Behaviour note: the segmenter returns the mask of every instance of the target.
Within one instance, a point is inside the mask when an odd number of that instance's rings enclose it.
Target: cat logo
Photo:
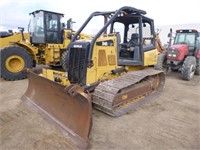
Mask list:
[[[82,48],[82,45],[75,45],[72,47],[77,48]]]

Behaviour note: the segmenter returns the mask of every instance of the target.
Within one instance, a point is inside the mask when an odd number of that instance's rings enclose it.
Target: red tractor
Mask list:
[[[200,33],[196,30],[192,29],[182,30],[176,30],[176,34],[174,39],[174,43],[170,46],[168,48],[165,52],[160,54],[158,58],[158,62],[156,66],[155,65],[155,69],[161,69],[164,67],[170,68],[173,71],[180,71],[183,78],[183,79],[187,80],[191,80],[195,74],[199,75],[200,73],[200,36],[199,38]]]

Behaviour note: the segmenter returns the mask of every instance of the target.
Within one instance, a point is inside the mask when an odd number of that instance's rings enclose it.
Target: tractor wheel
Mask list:
[[[196,66],[195,74],[198,75],[200,75],[200,59],[197,59]]]
[[[23,79],[27,77],[27,74],[22,72],[24,68],[32,68],[33,64],[33,60],[31,56],[28,51],[21,47],[17,46],[9,46],[4,48],[0,51],[1,61],[1,65],[0,63],[1,69],[1,70],[0,74],[3,79],[8,80],[18,80]]]
[[[155,70],[163,70],[164,67],[163,66],[165,62],[166,56],[166,54],[162,53],[158,55],[158,58],[157,63],[154,67]]]
[[[193,78],[195,71],[196,65],[196,61],[195,57],[191,56],[187,56],[184,61],[183,64],[181,71],[182,76],[184,80],[191,80]]]
[[[68,50],[65,50],[62,54],[61,60],[61,64],[64,71],[67,71],[68,69],[68,60],[67,62],[68,58]]]

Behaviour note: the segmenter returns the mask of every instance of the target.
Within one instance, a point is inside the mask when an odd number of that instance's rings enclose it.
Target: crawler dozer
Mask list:
[[[76,33],[68,46],[68,54],[66,58],[66,64],[67,72],[63,72],[56,70],[45,69],[41,70],[28,70],[29,86],[22,98],[24,100],[39,110],[48,118],[54,120],[55,124],[65,131],[69,140],[80,148],[85,148],[87,147],[90,130],[92,126],[92,106],[105,113],[112,116],[119,116],[125,114],[134,109],[156,98],[162,92],[165,80],[164,72],[156,70],[149,67],[157,63],[158,52],[156,46],[154,30],[154,20],[145,16],[146,12],[142,10],[125,6],[115,11],[105,12],[95,12],[91,14]],[[81,33],[92,19],[100,16],[99,21],[102,19],[102,26],[96,34],[91,40],[76,40]]]
[[[0,53],[1,59],[0,64],[1,68],[0,75],[3,79],[8,80],[17,80],[24,79],[27,75],[22,71],[26,68],[31,68],[36,66],[36,64],[42,64],[52,66],[58,66],[62,65],[62,57],[65,57],[66,53],[65,49],[68,45],[72,37],[75,33],[71,27],[72,23],[72,19],[69,19],[67,23],[67,29],[61,20],[64,16],[63,14],[44,10],[37,10],[29,14],[31,17],[28,28],[29,32],[24,34],[24,28],[19,28],[20,32],[14,33],[10,30],[9,32],[0,32]],[[91,37],[85,34],[81,34],[78,38],[89,38]]]

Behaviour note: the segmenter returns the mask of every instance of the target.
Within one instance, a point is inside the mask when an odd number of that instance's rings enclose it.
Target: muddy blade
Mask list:
[[[78,86],[72,85],[65,87],[61,85],[39,76],[34,73],[29,72],[28,76],[29,84],[28,88],[26,92],[21,98],[26,101],[33,106],[42,113],[42,115],[52,122],[66,133],[68,139],[71,143],[79,148],[86,148],[88,144],[88,138],[91,127],[91,114],[92,110],[91,101],[87,94],[84,93]]]

